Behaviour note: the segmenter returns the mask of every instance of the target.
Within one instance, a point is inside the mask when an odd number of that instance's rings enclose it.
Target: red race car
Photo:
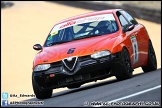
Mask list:
[[[143,71],[146,72],[152,71],[157,69],[157,64],[156,57],[153,46],[146,29],[143,25],[137,22],[130,14],[125,11],[121,9],[114,9],[110,10],[106,10],[88,13],[66,19],[56,24],[49,33],[43,46],[36,44],[32,47],[36,50],[40,50],[36,56],[33,63],[33,68],[32,79],[33,89],[35,94],[38,99],[43,99],[51,97],[53,89],[62,87],[75,88],[79,87],[83,84],[92,81],[100,80],[112,76],[116,76],[117,80],[122,80],[127,79],[132,77],[132,73],[134,68],[142,67]]]

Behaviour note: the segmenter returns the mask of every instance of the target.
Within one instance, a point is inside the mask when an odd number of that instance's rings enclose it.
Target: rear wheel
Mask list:
[[[121,58],[122,69],[119,75],[118,73],[116,76],[117,80],[124,80],[132,77],[132,73],[133,71],[131,63],[129,54],[126,48],[123,48],[122,53],[121,51],[121,56],[122,60]]]
[[[52,90],[43,90],[39,87],[38,86],[35,81],[33,75],[32,77],[32,81],[33,89],[35,94],[38,99],[43,99],[50,98],[52,95]]]
[[[148,62],[146,66],[142,66],[142,68],[144,72],[148,72],[153,71],[157,69],[157,62],[155,52],[151,41],[149,41],[148,46]]]

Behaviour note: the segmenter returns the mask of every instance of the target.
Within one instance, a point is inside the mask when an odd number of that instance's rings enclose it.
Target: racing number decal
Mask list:
[[[134,61],[134,63],[138,62],[138,46],[136,36],[131,36],[133,37],[130,37],[133,49]]]
[[[72,48],[68,50],[67,54],[70,54],[74,52],[75,48]]]

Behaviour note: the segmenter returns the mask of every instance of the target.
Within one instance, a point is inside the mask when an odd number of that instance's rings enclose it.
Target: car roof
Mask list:
[[[69,21],[74,20],[80,18],[91,16],[103,14],[113,13],[117,11],[121,10],[123,9],[109,9],[107,10],[97,11],[83,14],[71,17],[63,20],[57,23],[58,24]]]

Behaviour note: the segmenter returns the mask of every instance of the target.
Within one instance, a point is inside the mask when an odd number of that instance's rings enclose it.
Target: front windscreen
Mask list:
[[[70,21],[59,24],[53,27],[52,31],[48,34],[50,35],[48,36],[44,46],[46,47],[67,42],[71,42],[72,41],[81,39],[86,38],[97,36],[100,36],[108,34],[114,33],[119,30],[114,17],[113,14],[101,14],[103,15],[99,15],[87,17],[82,18]]]

